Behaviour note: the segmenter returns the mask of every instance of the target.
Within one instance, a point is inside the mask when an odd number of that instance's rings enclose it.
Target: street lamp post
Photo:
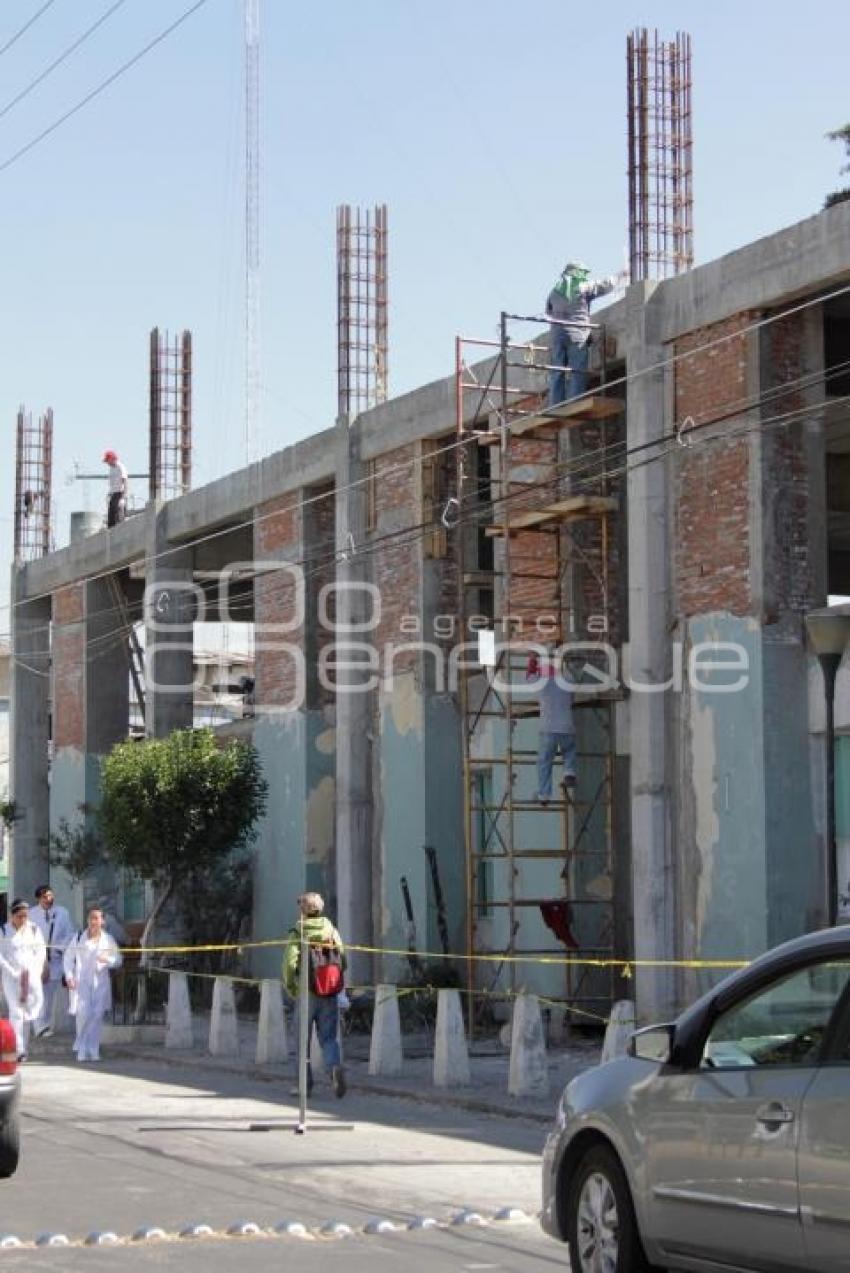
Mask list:
[[[835,734],[834,711],[836,677],[845,649],[850,638],[850,605],[839,605],[811,612],[805,618],[812,648],[818,659],[823,676],[825,703],[827,855],[826,866],[828,920],[831,927],[836,924],[838,916],[838,875],[835,794]]]

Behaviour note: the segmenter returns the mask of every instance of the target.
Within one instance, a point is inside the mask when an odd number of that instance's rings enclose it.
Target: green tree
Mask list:
[[[841,142],[845,149],[845,158],[849,161],[839,170],[843,173],[850,172],[850,123],[843,126],[826,134],[828,140]],[[850,187],[828,194],[823,207],[828,208],[843,201],[850,200]]]
[[[158,918],[177,888],[196,874],[216,871],[233,851],[245,848],[256,839],[256,825],[266,806],[267,789],[256,750],[249,743],[234,740],[220,747],[212,729],[176,731],[164,739],[119,742],[104,760],[101,772],[101,802],[95,816],[98,835],[107,859],[154,885],[154,900],[141,937],[142,951],[148,946]],[[64,857],[55,839],[52,844],[53,860],[72,871],[85,865],[87,856],[71,834]]]

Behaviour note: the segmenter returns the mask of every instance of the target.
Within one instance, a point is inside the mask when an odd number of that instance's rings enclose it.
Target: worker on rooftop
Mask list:
[[[107,518],[107,526],[111,528],[125,520],[128,491],[128,477],[127,470],[114,450],[109,449],[104,452],[103,462],[107,464],[109,469],[108,477],[109,487]]]
[[[551,320],[550,333],[550,367],[549,406],[553,407],[583,393],[587,387],[588,345],[591,330],[590,317],[590,301],[614,291],[620,280],[614,275],[596,280],[590,279],[590,271],[586,266],[570,260],[565,266],[559,279],[549,294],[546,311]]]

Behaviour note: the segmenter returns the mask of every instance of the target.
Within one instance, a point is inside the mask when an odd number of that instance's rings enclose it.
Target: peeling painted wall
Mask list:
[[[697,643],[732,642],[746,651],[748,685],[733,693],[714,693],[692,687],[687,676],[679,707],[683,799],[680,803],[678,837],[682,873],[683,955],[713,959],[751,957],[809,927],[818,891],[812,866],[818,853],[811,809],[805,658],[801,645],[786,641],[774,642],[755,619],[718,614],[689,620],[685,656]],[[703,677],[716,685],[736,679],[728,672]],[[717,978],[701,975],[697,985],[706,985]]]

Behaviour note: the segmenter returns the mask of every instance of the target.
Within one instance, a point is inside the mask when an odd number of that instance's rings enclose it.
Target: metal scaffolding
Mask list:
[[[149,490],[151,499],[170,499],[186,493],[191,487],[192,453],[192,336],[188,330],[172,338],[155,327],[150,333],[150,395]]]
[[[613,532],[619,501],[615,463],[624,444],[623,401],[605,393],[605,336],[598,328],[595,343],[599,388],[590,396],[549,409],[542,405],[541,372],[548,370],[548,342],[519,342],[508,335],[513,324],[546,321],[503,313],[499,341],[456,339],[456,395],[458,442],[458,564],[461,618],[466,642],[486,625],[477,656],[462,666],[459,686],[463,731],[469,991],[508,994],[522,985],[560,1004],[578,1021],[605,1017],[612,1001],[625,995],[612,960],[621,958],[627,925],[614,908],[624,883],[616,880],[614,706],[620,690],[603,690],[586,668],[598,661],[593,642],[615,642],[611,616],[616,583],[617,546]],[[536,775],[539,705],[527,682],[528,653],[551,637],[558,646],[581,643],[581,657],[564,669],[584,689],[573,698],[578,744],[577,784],[545,803],[538,799]],[[490,359],[475,366],[467,356],[472,352]]]
[[[627,37],[628,119],[629,250],[631,280],[666,278],[691,268],[693,261],[692,116],[691,97],[691,36],[680,31],[672,41],[661,42],[656,29],[651,36],[645,28],[638,28]]]
[[[52,474],[53,412],[50,408],[33,424],[32,414],[22,406],[17,415],[15,504],[14,515],[14,558],[16,563],[24,562],[46,555],[52,549]]]
[[[372,209],[354,209],[348,204],[337,208],[338,324],[338,414],[352,420],[363,411],[387,399],[388,388],[388,246],[386,205],[377,205]]]

